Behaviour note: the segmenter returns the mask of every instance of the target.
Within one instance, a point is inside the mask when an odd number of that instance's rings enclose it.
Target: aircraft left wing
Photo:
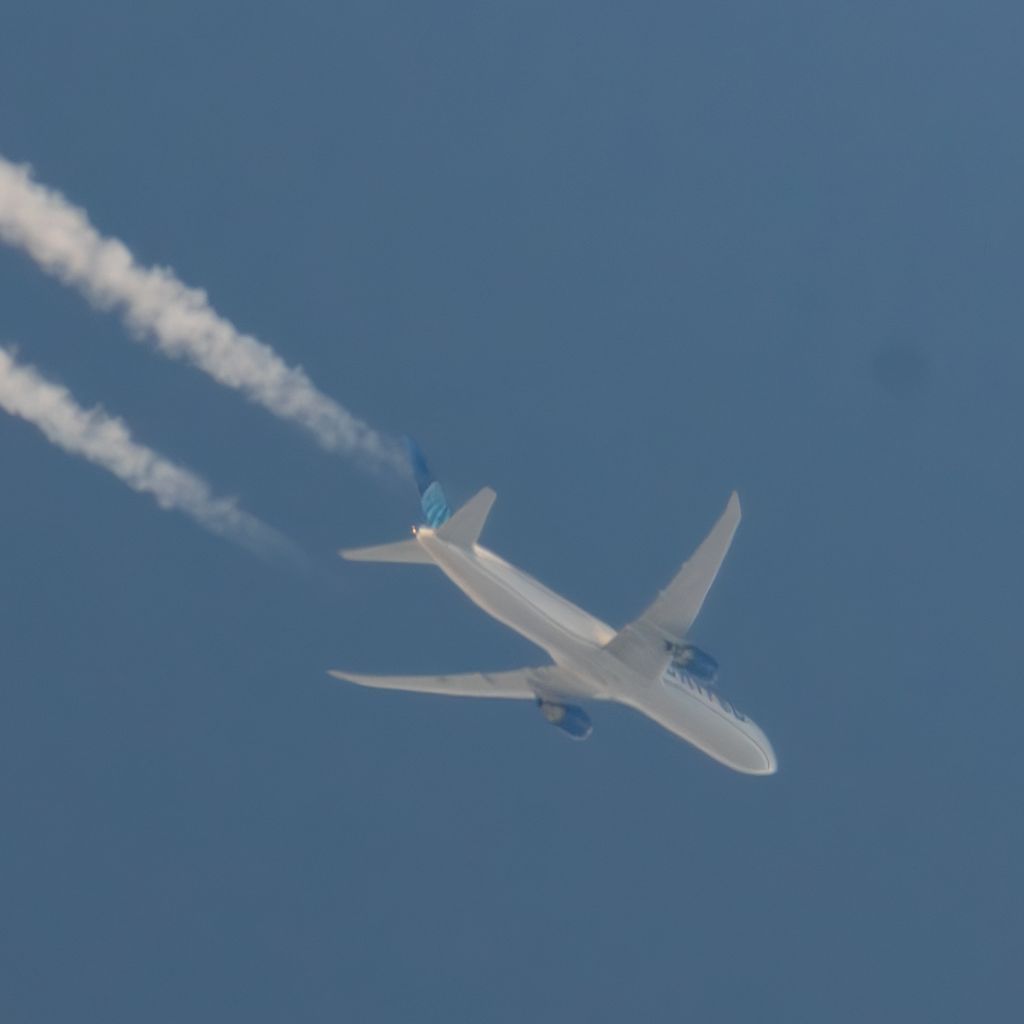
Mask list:
[[[496,673],[474,673],[428,676],[378,676],[361,674],[332,669],[329,673],[333,677],[368,687],[409,691],[454,696],[518,699],[536,699],[538,695],[559,691],[562,676],[561,671],[554,665],[536,668],[528,668]]]

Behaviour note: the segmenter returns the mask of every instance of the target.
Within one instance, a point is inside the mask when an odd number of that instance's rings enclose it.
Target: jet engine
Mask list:
[[[560,729],[576,740],[584,740],[592,733],[592,723],[585,711],[580,707],[543,699],[537,699],[537,705],[546,720]]]
[[[718,662],[709,654],[696,646],[689,644],[668,644],[666,648],[670,651],[672,658],[672,665],[680,672],[708,686],[714,685],[717,679],[719,668]]]

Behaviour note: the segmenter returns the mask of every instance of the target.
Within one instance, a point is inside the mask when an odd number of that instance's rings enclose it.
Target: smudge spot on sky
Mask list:
[[[930,362],[927,356],[914,346],[905,344],[888,344],[877,349],[871,357],[870,368],[871,379],[886,392],[894,397],[906,398],[922,390],[927,380],[930,370]]]

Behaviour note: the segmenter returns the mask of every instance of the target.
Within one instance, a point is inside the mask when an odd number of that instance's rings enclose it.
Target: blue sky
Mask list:
[[[186,366],[158,358],[15,251],[0,247],[0,339],[76,395],[124,417],[141,441],[182,462],[300,544],[319,570],[312,578],[281,572],[154,505],[9,417],[0,419],[3,684],[0,688],[0,1016],[7,1020],[493,1021],[1007,1019],[1018,1005],[1021,926],[1020,608],[1021,258],[1020,8],[1010,4],[595,4],[310,3],[281,8],[186,0],[170,10],[109,1],[99,8],[12,0],[0,31],[0,151],[88,210],[98,228],[209,293],[212,304],[382,431],[416,433],[456,503],[488,483],[500,495],[484,539],[498,552],[614,625],[633,617],[703,536],[735,486],[746,518],[694,635],[722,661],[723,687],[773,737],[782,770],[770,780],[736,777],[625,709],[597,707],[592,740],[572,745],[532,709],[366,692],[329,680],[325,668],[425,672],[515,667],[542,658],[426,569],[342,565],[333,549],[401,537],[416,514],[415,492],[374,478]]]

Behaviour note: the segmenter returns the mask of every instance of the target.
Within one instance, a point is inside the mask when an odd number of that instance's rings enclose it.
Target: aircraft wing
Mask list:
[[[555,665],[494,673],[474,673],[428,676],[378,676],[361,674],[332,669],[329,673],[333,677],[368,687],[409,691],[454,696],[517,699],[536,699],[539,693],[557,692],[560,688],[561,672]]]
[[[738,495],[734,491],[723,513],[710,533],[687,562],[640,618],[644,623],[653,627],[670,639],[681,640],[687,633],[696,619],[728,551],[741,518],[741,513]]]
[[[698,615],[728,551],[741,518],[740,501],[734,491],[723,513],[709,534],[673,579],[641,616],[618,633],[608,645],[608,650],[624,661],[657,678],[669,661],[665,642],[675,643],[684,639]]]

